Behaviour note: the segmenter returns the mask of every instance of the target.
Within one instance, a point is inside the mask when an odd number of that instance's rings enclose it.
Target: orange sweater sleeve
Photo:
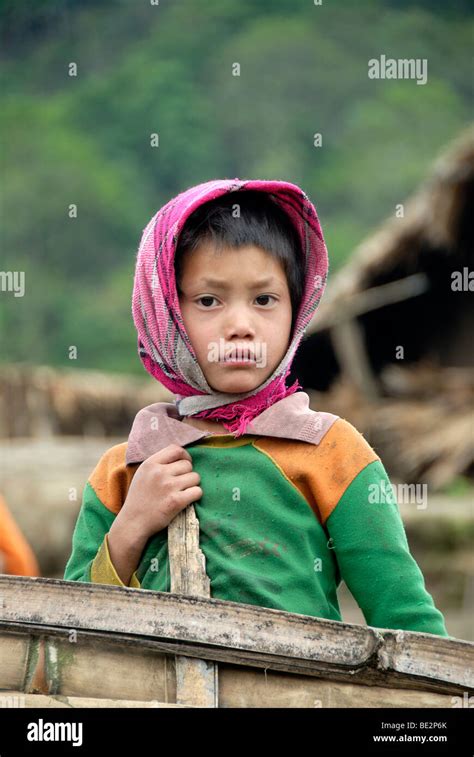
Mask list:
[[[8,509],[4,498],[0,494],[0,572],[13,575],[30,576],[40,576],[40,571],[39,566],[35,556],[31,548],[21,532],[13,517]]]

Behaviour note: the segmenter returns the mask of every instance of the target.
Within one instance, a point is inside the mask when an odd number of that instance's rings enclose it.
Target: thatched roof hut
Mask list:
[[[473,260],[474,242],[474,127],[461,134],[435,162],[431,174],[415,194],[397,209],[395,216],[385,222],[356,248],[348,264],[335,275],[306,335],[294,364],[294,372],[311,396],[315,406],[343,415],[362,428],[389,458],[392,468],[408,481],[425,474],[432,486],[442,486],[458,473],[473,473],[472,412],[474,391],[472,335],[474,331],[474,312],[469,299],[474,286]]]
[[[474,235],[474,127],[462,134],[435,162],[431,174],[415,194],[406,201],[395,216],[386,221],[356,248],[349,262],[331,281],[324,299],[308,329],[298,368],[298,375],[303,374],[306,386],[322,391],[327,390],[342,370],[352,377],[363,393],[371,393],[373,379],[377,382],[384,367],[391,364],[412,365],[426,357],[441,366],[461,367],[473,365],[472,337],[474,322],[474,311],[469,306],[468,272],[473,268]],[[355,345],[350,344],[355,335],[348,323],[357,326],[358,338]],[[371,374],[367,385],[360,381],[369,367]],[[457,290],[454,279],[464,280],[464,290]],[[397,347],[403,347],[404,359],[397,358]],[[361,346],[364,354],[356,356]],[[318,361],[309,359],[318,354]]]

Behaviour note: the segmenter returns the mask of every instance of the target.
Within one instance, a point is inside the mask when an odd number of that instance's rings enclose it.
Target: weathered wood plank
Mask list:
[[[186,706],[173,703],[161,702],[157,700],[137,700],[115,699],[84,697],[49,696],[40,694],[25,694],[20,691],[9,691],[0,695],[0,708],[12,708],[16,707],[35,708],[132,708],[189,708]]]
[[[17,688],[23,690],[25,680],[30,642],[30,636],[26,634],[22,635],[3,633],[0,629],[0,689]]]
[[[322,681],[310,677],[241,668],[220,664],[219,669],[221,707],[248,708],[270,707],[283,708],[293,707],[302,708],[449,708],[462,705],[461,697],[411,690],[363,686]],[[187,708],[188,706],[152,699],[148,700],[101,697],[86,697],[57,695],[53,696],[25,694],[19,690],[0,692],[0,707],[33,707],[50,708],[73,707],[128,707],[160,708],[177,707]]]
[[[245,604],[144,590],[52,579],[0,576],[0,620],[23,624],[36,624],[38,628],[52,626],[66,629],[101,631],[136,635],[166,642],[171,652],[173,642],[191,651],[208,648],[209,653],[230,650],[263,652],[271,656],[292,659],[304,669],[310,661],[333,664],[336,660],[340,667],[361,668],[375,653],[382,639],[373,629]]]
[[[66,637],[72,629],[76,634],[78,643],[87,638],[105,642],[120,641],[124,649],[138,648],[211,660],[355,683],[420,689],[447,693],[473,690],[474,643],[413,632],[400,632],[315,618],[251,605],[134,589],[47,579],[1,576],[0,581],[0,632]]]
[[[151,699],[165,702],[174,702],[176,693],[174,670],[174,654],[165,652],[150,639],[87,632],[78,634],[76,643],[72,644],[61,630],[46,637],[42,628],[43,638],[57,649],[57,657],[60,663],[54,671],[48,670],[48,676],[53,682],[52,690],[46,693],[55,695],[100,697],[133,700]],[[283,696],[279,688],[282,675],[285,685],[302,697],[306,706],[340,706],[334,704],[335,692],[340,691],[342,699],[354,696],[360,702],[373,700],[368,690],[383,688],[385,693],[383,701],[388,702],[388,693],[401,688],[402,702],[406,701],[403,692],[413,691],[413,701],[424,701],[424,696],[437,689],[418,679],[408,679],[405,675],[388,671],[377,679],[377,671],[372,671],[372,677],[362,676],[367,670],[350,671],[343,673],[311,670],[308,676],[299,670],[296,676],[292,670],[272,670],[271,663],[242,657],[236,665],[224,658],[219,664],[219,706],[240,706],[239,701],[244,697],[248,702],[247,706],[273,706],[271,696]],[[260,685],[262,675],[268,696],[261,699],[262,693],[253,695],[245,683],[241,692],[230,698],[223,688],[228,676],[240,676],[242,671],[254,672]],[[469,693],[465,688],[444,685],[438,688],[438,694],[462,697]],[[311,692],[318,692],[321,685],[326,694],[322,705],[314,704],[308,698]],[[33,628],[22,626],[20,632],[35,639]],[[0,666],[5,635],[0,632]],[[292,707],[293,697],[285,694],[284,698]],[[428,697],[426,706],[436,702]],[[397,696],[392,695],[392,702],[398,701]],[[12,683],[5,688],[15,688]],[[335,688],[325,689],[326,684]],[[276,688],[274,693],[272,680]],[[359,696],[354,694],[359,689]]]
[[[222,707],[232,707],[255,708],[261,707],[332,708],[336,707],[353,708],[401,708],[453,707],[455,696],[402,688],[391,688],[380,686],[362,686],[355,683],[334,682],[306,676],[296,676],[286,673],[238,668],[221,663],[219,669],[220,702]],[[457,700],[463,700],[458,694]]]
[[[337,707],[363,708],[404,707],[410,708],[455,707],[467,706],[462,697],[408,689],[399,689],[377,686],[362,686],[352,683],[339,683],[306,676],[297,676],[265,670],[258,670],[221,663],[219,667],[220,706],[249,708],[268,707],[326,708]],[[153,691],[151,681],[145,681],[139,698],[127,699],[126,679],[122,679],[122,691],[115,697],[116,691],[102,686],[102,696],[70,696],[61,692],[54,696],[29,695],[18,689],[0,692],[0,707],[59,707],[63,706],[104,707],[162,707],[185,706],[151,698]],[[117,648],[117,665],[121,665],[125,657]],[[138,683],[141,671],[136,670],[135,675]],[[102,673],[98,669],[97,677]],[[98,657],[90,662],[95,663]]]

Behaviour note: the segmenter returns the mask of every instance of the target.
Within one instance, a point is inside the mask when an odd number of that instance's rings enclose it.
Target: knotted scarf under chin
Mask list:
[[[176,405],[180,415],[212,420],[221,421],[225,429],[237,436],[244,434],[247,426],[252,420],[271,405],[302,388],[297,379],[291,387],[286,386],[285,377],[278,376],[265,389],[255,388],[251,394],[243,399],[237,400],[233,399],[227,404],[211,409],[200,410],[206,395],[194,395],[186,397],[178,395],[176,399]],[[223,394],[226,399],[231,395],[214,392],[212,397],[217,399],[217,395]],[[239,395],[232,395],[234,398]]]

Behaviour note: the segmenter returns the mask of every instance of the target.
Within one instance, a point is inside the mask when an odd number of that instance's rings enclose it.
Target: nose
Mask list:
[[[230,341],[237,338],[253,338],[255,335],[255,327],[253,321],[253,316],[249,308],[237,306],[228,310],[224,326],[224,335],[227,341]]]

